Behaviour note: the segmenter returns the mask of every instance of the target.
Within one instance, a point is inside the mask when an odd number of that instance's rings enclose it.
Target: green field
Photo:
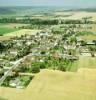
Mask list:
[[[16,29],[14,26],[14,24],[6,24],[0,23],[0,34],[1,36],[5,34],[19,30],[20,29]]]
[[[0,35],[2,35],[12,32],[17,31],[19,29],[12,28],[0,27]]]

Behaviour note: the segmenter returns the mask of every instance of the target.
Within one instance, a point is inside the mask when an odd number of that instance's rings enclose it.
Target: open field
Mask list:
[[[96,57],[94,58],[93,59],[90,55],[90,57],[86,56],[80,56],[78,61],[74,62],[75,63],[71,66],[70,71],[76,71],[80,68],[90,68],[95,69],[96,67]]]
[[[24,26],[29,25],[30,24],[25,24],[13,23],[0,23],[0,27],[3,28],[1,27],[10,28],[14,28]]]
[[[18,29],[6,28],[2,27],[4,28],[0,28],[0,35],[2,35],[12,32],[19,30]]]
[[[96,57],[92,58],[93,57],[88,57],[84,56],[86,57],[82,56],[81,56],[79,60],[78,67],[79,68],[96,68]]]
[[[96,13],[94,12],[78,11],[77,13],[77,11],[73,11],[71,12],[56,12],[55,15],[63,16],[61,15],[65,16],[63,15],[71,15],[68,17],[60,17],[58,18],[65,19],[81,19],[85,17],[93,17],[91,19],[94,21],[96,21]]]
[[[43,70],[38,74],[35,77],[29,85],[25,90],[21,90],[9,88],[5,88],[1,87],[0,90],[0,96],[2,96],[8,99],[9,100],[46,100],[78,100],[96,100],[96,74],[96,70],[88,69],[79,69],[79,71],[75,73],[75,72],[64,72],[49,70]]]
[[[17,29],[10,24],[1,24],[0,22],[0,35],[2,35],[12,32],[19,30],[20,29]]]
[[[87,41],[96,40],[96,35],[84,35],[86,36],[81,36],[81,38]]]
[[[18,31],[5,34],[4,36],[20,36],[26,34],[30,34],[28,35],[35,34],[41,30],[35,30],[27,29],[23,29]]]
[[[12,32],[20,30],[18,27],[25,26],[29,25],[27,24],[23,24],[11,23],[0,23],[0,35],[2,35]]]
[[[0,36],[0,41],[6,40],[10,40],[11,37],[9,36]]]
[[[2,36],[0,36],[0,40],[2,41],[3,40],[8,40],[13,37],[16,36],[20,36],[26,34],[30,34],[28,35],[35,34],[41,30],[37,30],[25,29],[21,29],[23,30],[19,30],[14,32],[7,33]]]

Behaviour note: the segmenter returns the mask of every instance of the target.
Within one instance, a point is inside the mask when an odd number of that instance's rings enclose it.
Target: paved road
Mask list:
[[[24,61],[27,57],[34,56],[38,56],[35,54],[29,53],[31,54],[29,54],[26,56],[25,56],[22,58],[12,63],[14,64],[4,75],[0,80],[0,87],[2,85],[4,81],[7,77],[8,76],[9,76],[13,69],[16,69],[20,63],[20,62]]]
[[[9,75],[11,75],[9,74],[13,71],[12,70],[17,68],[21,61],[22,61],[27,57],[33,55],[30,53],[29,55],[25,56],[22,58],[14,62],[14,64],[4,75],[0,80],[0,87],[2,85],[4,81],[7,77]]]
[[[34,56],[43,56],[39,54],[40,55],[36,54],[33,54],[32,53],[28,54],[27,56],[25,56],[22,58],[12,63],[14,64],[4,75],[0,80],[0,87],[2,85],[4,81],[7,77],[8,76],[9,76],[13,69],[16,69],[20,63],[20,62],[24,61],[27,57]],[[47,56],[46,54],[45,56]]]
[[[12,71],[14,69],[17,67],[18,67],[18,66],[23,59],[24,58],[20,59],[14,63],[14,64],[5,74],[0,80],[0,85],[2,85],[4,81],[7,77]]]

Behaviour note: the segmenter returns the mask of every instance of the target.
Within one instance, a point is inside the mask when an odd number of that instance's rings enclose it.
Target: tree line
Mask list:
[[[30,18],[23,18],[19,19],[15,18],[0,18],[0,23],[21,23],[26,24],[39,25],[51,25],[64,24],[91,24],[96,23],[96,22],[90,21],[85,19],[83,20],[69,20],[65,19],[67,20],[61,19],[62,20],[58,19],[44,19],[32,18],[34,19]]]

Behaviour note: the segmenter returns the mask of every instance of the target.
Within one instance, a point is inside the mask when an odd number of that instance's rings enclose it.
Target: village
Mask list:
[[[80,56],[85,56],[96,57],[96,40],[86,41],[78,36],[79,33],[76,27],[75,29],[74,26],[71,26],[71,28],[67,27],[68,28],[64,29],[64,34],[56,34],[57,30],[56,33],[53,29],[40,31],[35,34],[34,35],[30,33],[30,35],[26,34],[20,36],[22,37],[18,37],[16,36],[14,37],[9,40],[1,41],[0,44],[0,86],[6,87],[10,87],[22,89],[26,87],[35,76],[36,73],[40,72],[40,70],[45,69],[50,69],[64,71],[70,71],[71,67],[72,68],[75,61],[78,61]]]

